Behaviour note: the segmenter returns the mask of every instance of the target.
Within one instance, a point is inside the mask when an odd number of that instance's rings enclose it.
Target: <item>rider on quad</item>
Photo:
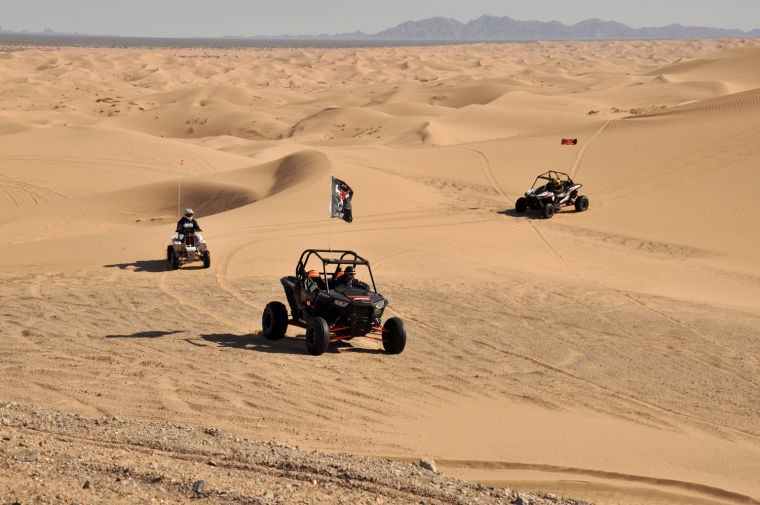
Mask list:
[[[192,209],[186,208],[182,217],[177,223],[176,230],[177,235],[171,238],[171,242],[167,247],[167,259],[169,267],[174,271],[184,264],[195,261],[202,261],[204,268],[209,268],[210,264],[210,253],[205,242],[202,237],[198,232],[202,231],[197,221],[194,217],[194,213]]]
[[[198,242],[203,242],[202,236],[196,232],[202,231],[197,220],[194,217],[194,211],[190,208],[186,208],[182,217],[177,223],[176,230],[178,240],[181,241],[184,239],[184,234],[191,231],[194,232]]]

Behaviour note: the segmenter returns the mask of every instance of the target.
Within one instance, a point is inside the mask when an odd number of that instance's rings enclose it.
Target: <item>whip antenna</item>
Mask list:
[[[184,159],[180,159],[180,165],[178,173],[178,187],[177,210],[177,216],[179,217],[181,214],[181,186],[182,172],[182,168],[184,164]]]

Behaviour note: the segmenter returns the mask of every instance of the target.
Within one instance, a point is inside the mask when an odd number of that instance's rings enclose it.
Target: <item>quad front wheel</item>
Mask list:
[[[210,251],[206,250],[201,253],[202,256],[203,268],[209,268],[211,263],[210,256]]]
[[[311,354],[317,356],[323,354],[327,349],[329,344],[330,334],[329,326],[327,322],[324,318],[317,316],[310,320],[307,327],[306,336],[307,348]]]
[[[383,326],[383,346],[386,352],[390,354],[399,354],[404,350],[406,342],[406,331],[402,320],[397,317],[392,317],[387,320]]]
[[[284,304],[278,301],[274,301],[267,304],[262,315],[262,333],[267,339],[274,340],[282,338],[285,334],[288,324],[288,315],[287,310]]]

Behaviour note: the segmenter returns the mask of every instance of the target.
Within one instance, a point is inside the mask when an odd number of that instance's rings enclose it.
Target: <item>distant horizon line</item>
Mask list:
[[[372,39],[383,33],[408,24],[422,23],[434,20],[441,19],[454,21],[464,26],[484,18],[506,19],[522,23],[558,24],[568,27],[574,27],[592,21],[598,21],[604,23],[614,23],[635,31],[655,30],[671,28],[698,29],[734,32],[749,34],[759,30],[760,28],[745,30],[738,28],[718,28],[709,26],[691,25],[684,25],[680,23],[674,23],[658,26],[643,26],[639,28],[634,28],[622,22],[613,20],[603,20],[599,18],[588,18],[573,24],[568,24],[556,21],[520,20],[506,16],[496,16],[484,14],[467,22],[463,22],[451,17],[434,16],[418,20],[408,20],[374,33],[369,33],[359,30],[338,33],[259,35],[190,35],[184,36],[152,35],[95,34],[87,32],[70,32],[60,31],[47,27],[40,31],[34,31],[26,29],[16,30],[10,30],[0,27],[0,35],[53,36],[60,36],[104,38],[173,40],[203,39],[208,40],[243,40],[248,39],[271,40],[289,39],[294,40],[326,39],[337,39],[349,41],[354,41]],[[475,39],[450,39],[457,42],[493,42],[498,41],[493,39],[481,40]],[[448,39],[440,39],[440,42],[450,41]],[[602,40],[600,37],[587,40]],[[520,39],[513,42],[522,42],[526,39]],[[407,39],[414,42],[421,39]],[[497,40],[505,43],[509,40]],[[350,36],[359,37],[353,40]]]

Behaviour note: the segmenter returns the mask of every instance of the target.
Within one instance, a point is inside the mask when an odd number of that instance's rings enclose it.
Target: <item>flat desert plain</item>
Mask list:
[[[439,474],[481,485],[604,504],[759,504],[760,493],[760,39],[728,39],[331,48],[4,47],[0,52],[0,271],[2,302],[0,325],[0,495],[6,503],[167,503],[205,496],[207,502],[289,503],[282,495],[235,488],[258,480],[232,453],[253,440],[339,457],[370,457],[390,464],[433,459]],[[405,351],[393,356],[369,338],[333,343],[324,355],[310,355],[302,328],[290,326],[284,339],[271,341],[261,335],[262,311],[269,301],[286,301],[279,278],[293,274],[300,253],[308,248],[351,249],[370,260],[378,291],[391,301],[383,317],[399,316],[408,332]],[[548,169],[568,173],[589,199],[588,211],[565,207],[550,219],[515,211],[515,201]],[[181,209],[193,207],[211,252],[211,267],[191,264],[169,271],[165,251]],[[329,217],[331,175],[353,188],[353,223]],[[295,503],[348,503],[349,495],[319,493],[317,477],[287,485]],[[371,503],[493,503],[485,497],[385,496],[379,491]],[[163,442],[172,427],[185,427],[189,443],[213,444],[212,435],[230,442],[217,452],[187,451]],[[130,434],[142,426],[154,427],[137,442]],[[513,494],[498,503],[532,502]],[[249,471],[236,485],[229,475]],[[178,464],[174,477],[160,468]]]

